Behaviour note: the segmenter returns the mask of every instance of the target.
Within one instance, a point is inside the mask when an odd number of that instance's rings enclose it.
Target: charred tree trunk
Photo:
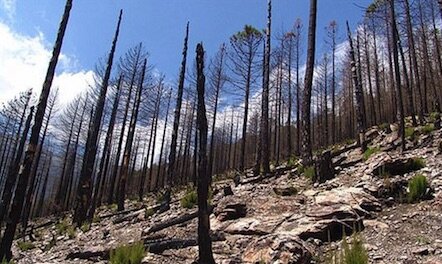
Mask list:
[[[182,55],[183,55],[180,72],[176,103],[173,126],[171,142],[170,148],[168,169],[167,173],[166,186],[166,198],[168,204],[170,201],[170,196],[171,188],[173,181],[175,177],[175,168],[176,152],[178,131],[180,120],[180,116],[184,86],[185,73],[186,69],[186,64],[188,44],[189,27],[189,23],[187,23],[183,50]]]
[[[121,168],[120,177],[117,196],[118,194],[118,211],[124,210],[124,202],[126,194],[126,183],[128,175],[129,164],[130,158],[132,152],[132,148],[134,137],[136,125],[138,117],[138,112],[140,104],[146,70],[147,61],[145,58],[143,66],[140,80],[139,85],[137,88],[137,92],[134,104],[133,112],[131,117],[125,149]]]
[[[207,203],[210,180],[210,174],[208,174],[207,161],[207,138],[208,128],[206,114],[204,94],[205,90],[204,61],[204,50],[202,44],[198,44],[196,51],[197,55],[196,59],[197,63],[197,85],[198,101],[197,122],[199,134],[199,152],[198,175],[198,186],[197,190],[198,196],[198,240],[199,256],[198,263],[205,264],[215,263],[213,256],[210,233],[210,227],[208,201]]]
[[[399,115],[398,115],[400,127],[399,131],[401,139],[402,145],[402,151],[406,151],[405,130],[404,109],[402,99],[402,94],[401,81],[399,61],[398,52],[398,47],[399,39],[397,27],[396,22],[395,13],[394,0],[389,0],[390,8],[390,31],[392,35],[392,52],[394,64],[395,78],[395,84],[398,95],[398,105]]]
[[[88,219],[93,219],[94,214],[95,212],[96,206],[101,204],[102,195],[104,191],[104,185],[106,177],[108,170],[111,153],[111,148],[113,133],[120,96],[121,87],[123,82],[123,77],[124,76],[120,75],[116,88],[116,92],[115,96],[111,115],[105,141],[102,158],[100,162],[99,169],[97,176],[97,184],[95,187],[91,207],[88,214]]]
[[[159,180],[162,178],[161,177],[162,160],[164,148],[166,134],[168,121],[170,104],[171,99],[172,91],[169,91],[169,93],[167,101],[166,115],[164,125],[162,139],[160,150],[159,160],[156,181],[154,186],[155,190],[158,190],[160,186],[160,182],[164,182]]]
[[[268,0],[268,11],[266,35],[266,41],[264,58],[263,83],[262,105],[261,128],[261,141],[262,153],[261,151],[262,159],[262,167],[264,175],[270,174],[270,154],[269,129],[269,93],[270,71],[271,33],[271,12],[272,4],[271,0]]]
[[[363,102],[362,104],[363,98],[362,85],[357,72],[356,60],[352,37],[349,25],[347,20],[347,29],[348,39],[350,46],[350,51],[351,67],[353,83],[355,91],[356,102],[357,122],[358,137],[358,141],[360,145],[363,152],[366,150],[365,135],[365,129],[363,120]]]
[[[87,218],[87,211],[91,205],[92,183],[92,179],[93,169],[96,157],[97,149],[97,143],[105,101],[109,81],[117,42],[122,18],[122,9],[120,12],[117,27],[108,59],[105,75],[101,86],[99,98],[96,106],[92,125],[89,129],[83,162],[76,197],[76,206],[73,218],[73,221],[80,227]]]
[[[312,88],[315,57],[316,35],[317,4],[317,0],[310,0],[310,8],[309,27],[308,40],[307,59],[304,86],[303,100],[302,107],[302,157],[304,165],[310,165],[312,161],[312,147],[310,135],[311,133],[310,120]]]

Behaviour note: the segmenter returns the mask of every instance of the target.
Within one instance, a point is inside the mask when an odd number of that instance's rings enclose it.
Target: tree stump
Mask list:
[[[332,159],[331,150],[327,150],[318,155],[315,164],[315,175],[313,181],[314,182],[323,183],[335,177],[335,173],[333,164]]]

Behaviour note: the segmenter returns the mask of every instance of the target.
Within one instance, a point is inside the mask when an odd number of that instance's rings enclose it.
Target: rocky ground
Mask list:
[[[332,153],[336,177],[321,183],[314,183],[303,174],[298,172],[298,167],[293,162],[274,168],[274,175],[268,178],[254,177],[249,173],[215,183],[212,203],[214,207],[211,217],[211,227],[213,231],[213,248],[217,263],[323,263],[326,255],[340,247],[343,233],[350,234],[354,231],[360,231],[360,236],[369,255],[370,263],[442,263],[442,178],[441,129],[430,132],[421,127],[417,129],[413,141],[408,140],[406,152],[401,153],[395,127],[381,129],[375,127],[366,133],[374,153],[365,160],[360,150],[350,145],[335,148]],[[121,245],[143,240],[149,251],[144,259],[144,263],[192,263],[197,255],[196,239],[197,221],[193,216],[196,209],[183,209],[178,200],[172,203],[169,211],[153,213],[154,199],[149,199],[144,204],[128,202],[129,212],[118,215],[110,208],[101,208],[99,216],[89,230],[64,231],[55,223],[33,231],[35,249],[21,250],[15,241],[13,251],[17,263],[107,263],[109,250]],[[416,174],[424,174],[432,186],[427,199],[417,203],[407,203],[406,198],[407,181]],[[164,228],[156,228],[158,224],[184,218],[191,220]],[[425,167],[416,169],[412,162],[418,159],[425,162]],[[39,219],[33,226],[51,221],[51,219]]]

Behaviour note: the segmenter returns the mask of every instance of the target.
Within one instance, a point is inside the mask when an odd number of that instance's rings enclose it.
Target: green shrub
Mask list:
[[[18,241],[17,244],[18,248],[22,251],[27,251],[35,248],[35,245],[33,243],[25,241]]]
[[[353,235],[351,245],[348,244],[345,237],[344,237],[342,242],[342,246],[340,250],[335,250],[327,259],[326,263],[331,264],[368,264],[368,255],[367,251],[364,247],[361,239],[357,235]]]
[[[422,133],[427,134],[428,134],[434,131],[435,129],[434,125],[432,124],[428,124],[422,127]]]
[[[14,261],[12,260],[9,261],[5,258],[7,257],[4,257],[1,262],[1,264],[14,264]]]
[[[314,166],[309,166],[305,167],[305,166],[301,164],[297,167],[297,171],[300,175],[304,174],[305,177],[311,180],[314,178],[315,174],[315,170]]]
[[[74,227],[73,226],[69,226],[66,231],[67,234],[70,239],[71,237],[71,239],[76,237],[76,231]]]
[[[289,158],[287,162],[287,166],[290,167],[295,167],[297,165],[298,161],[297,157],[293,156]]]
[[[84,233],[90,230],[91,226],[91,223],[87,222],[85,222],[81,225],[80,230]]]
[[[150,217],[155,213],[153,209],[151,208],[147,209],[145,211],[145,217],[146,219]]]
[[[197,204],[197,192],[193,189],[188,189],[186,193],[182,199],[181,197],[180,203],[183,208],[191,209],[192,208]]]
[[[409,202],[415,202],[424,198],[427,189],[429,185],[427,179],[424,175],[419,174],[415,176],[408,182],[408,190],[407,197]]]
[[[388,123],[383,123],[381,124],[377,127],[381,130],[386,130],[390,128],[390,124]]]
[[[109,205],[108,203],[107,208],[112,211],[117,211],[118,207],[118,205],[114,203],[110,204]]]
[[[377,153],[380,152],[380,148],[379,147],[375,147],[373,148],[368,148],[363,154],[363,160],[366,161],[369,159],[372,155]]]
[[[405,128],[405,137],[412,141],[414,141],[416,134],[414,128],[410,127],[409,128]]]
[[[426,165],[425,159],[419,157],[417,158],[413,158],[411,164],[410,169],[413,170],[418,170],[424,168]]]
[[[66,234],[68,229],[71,225],[66,218],[65,218],[56,224],[56,230],[58,235],[62,235]]]
[[[142,242],[141,242],[130,245],[123,246],[116,248],[117,249],[111,251],[110,256],[110,263],[113,264],[139,264],[141,263],[144,256],[145,251],[144,246]]]
[[[439,118],[440,118],[440,114],[437,112],[434,112],[430,113],[430,122],[433,123]]]

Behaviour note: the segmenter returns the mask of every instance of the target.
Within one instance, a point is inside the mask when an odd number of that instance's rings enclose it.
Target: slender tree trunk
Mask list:
[[[119,184],[118,189],[118,211],[124,210],[124,204],[126,193],[126,183],[128,175],[128,169],[130,157],[132,152],[132,148],[135,131],[137,121],[138,117],[138,112],[140,104],[142,91],[143,91],[143,85],[146,72],[146,68],[147,60],[145,58],[143,66],[139,86],[137,88],[137,92],[134,104],[133,112],[131,117],[125,149],[121,168]]]
[[[205,92],[204,59],[204,50],[202,44],[198,44],[196,52],[197,52],[197,83],[198,101],[197,122],[199,134],[199,146],[198,181],[198,186],[197,190],[198,196],[198,240],[199,256],[198,263],[205,264],[210,264],[215,263],[213,256],[210,234],[210,227],[208,203],[207,201],[210,182],[210,174],[208,174],[207,161],[207,155],[206,151],[207,147],[207,138],[208,128],[206,114],[204,94]]]
[[[97,150],[97,143],[105,101],[110,76],[120,28],[122,16],[122,9],[120,12],[117,27],[113,41],[107,64],[105,75],[101,86],[99,98],[96,106],[92,125],[89,129],[83,162],[80,177],[76,198],[76,206],[73,218],[73,222],[77,223],[77,226],[81,226],[86,219],[87,221],[87,211],[91,205],[92,181],[93,170],[95,162]]]
[[[363,96],[362,87],[357,70],[356,64],[356,60],[352,37],[349,25],[347,20],[347,29],[348,39],[350,46],[350,55],[351,63],[352,77],[355,91],[356,103],[357,131],[358,129],[358,141],[362,151],[364,152],[366,150],[365,133],[365,129],[363,119],[363,107],[362,100]]]
[[[269,132],[269,93],[270,71],[270,63],[271,41],[271,14],[272,4],[271,0],[268,0],[268,11],[266,35],[266,41],[264,59],[263,84],[262,105],[261,128],[261,141],[262,153],[261,151],[262,159],[262,167],[264,175],[268,175],[270,172],[270,141],[268,130]]]
[[[402,94],[401,81],[399,61],[398,54],[398,47],[399,39],[396,22],[395,13],[394,0],[389,0],[390,8],[390,31],[392,35],[392,46],[393,50],[392,51],[394,64],[395,78],[395,85],[397,90],[398,96],[398,104],[399,102],[398,108],[399,112],[398,121],[400,125],[399,131],[402,143],[402,151],[406,150],[405,132],[404,109],[402,99]]]
[[[175,109],[173,126],[169,157],[169,161],[167,174],[166,185],[166,193],[165,197],[168,204],[170,201],[171,188],[175,175],[175,168],[176,152],[178,131],[180,120],[180,116],[184,86],[185,73],[186,69],[186,62],[188,46],[189,27],[189,23],[187,23],[183,50],[182,55],[183,55],[180,72],[178,88],[176,105]]]
[[[166,134],[168,121],[170,104],[172,91],[169,91],[169,93],[167,101],[166,115],[164,125],[162,139],[160,150],[159,160],[158,167],[157,175],[156,179],[157,179],[154,186],[155,186],[155,190],[158,190],[160,186],[159,185],[161,181],[160,180],[161,171],[162,165],[162,160],[164,148]]]
[[[9,206],[11,202],[14,186],[16,181],[16,177],[19,172],[21,159],[27,138],[31,123],[34,107],[31,107],[30,112],[26,120],[24,129],[20,141],[16,155],[13,160],[10,168],[8,174],[6,181],[5,187],[0,205],[0,224],[2,225],[9,211]],[[11,209],[11,214],[17,209],[13,207]],[[26,188],[22,191],[26,192]]]
[[[88,215],[88,219],[93,219],[94,215],[97,205],[101,204],[102,195],[104,190],[104,184],[106,177],[108,169],[109,162],[111,154],[111,149],[113,133],[120,96],[121,87],[123,82],[123,75],[120,75],[116,88],[116,92],[114,100],[113,105],[112,111],[106,136],[105,142],[103,150],[103,155],[100,162],[99,169],[97,176],[96,184],[93,195],[92,199],[92,203]]]
[[[304,165],[310,165],[312,162],[312,148],[310,135],[311,135],[310,117],[313,76],[315,57],[316,38],[317,10],[317,0],[310,0],[309,30],[308,35],[308,40],[307,59],[305,76],[304,87],[303,99],[302,112],[302,157]]]

